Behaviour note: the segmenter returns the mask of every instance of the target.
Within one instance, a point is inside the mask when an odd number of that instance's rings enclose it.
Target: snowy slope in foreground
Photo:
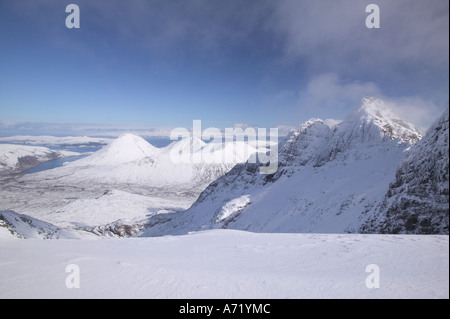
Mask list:
[[[259,234],[230,230],[215,230],[174,237],[140,238],[113,240],[0,240],[0,298],[449,298],[449,236],[384,235],[278,234]],[[67,276],[66,267],[70,264],[75,264],[79,267],[80,288],[68,289],[65,284]],[[371,264],[379,266],[380,288],[366,288],[366,267]]]

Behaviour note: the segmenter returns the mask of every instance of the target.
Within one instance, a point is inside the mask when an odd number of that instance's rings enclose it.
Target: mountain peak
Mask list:
[[[126,133],[119,136],[119,137],[106,147],[111,150],[128,153],[135,153],[139,157],[144,156],[148,156],[153,155],[157,148],[152,145],[141,137],[130,133]]]
[[[77,161],[79,165],[89,163],[89,165],[118,165],[123,163],[130,162],[153,156],[157,153],[158,149],[139,136],[129,133],[125,133],[100,150],[84,159]]]
[[[204,141],[196,137],[192,136],[191,136],[177,141],[175,141],[166,146],[164,150],[166,152],[171,152],[175,154],[175,153],[184,154],[188,153],[189,154],[197,152],[201,150],[206,144]]]
[[[368,120],[366,121],[389,119],[389,118],[398,117],[393,110],[386,105],[383,100],[373,97],[365,97],[362,98],[359,106],[353,110],[354,111],[348,115],[347,119],[358,120]]]
[[[360,114],[364,114],[365,118],[374,119],[380,120],[394,118],[399,118],[392,109],[387,106],[382,100],[374,97],[365,97],[361,100],[361,104],[356,112]]]
[[[390,139],[395,139],[399,138],[402,142],[409,142],[414,143],[420,140],[422,136],[418,130],[414,126],[414,125],[401,118],[382,100],[374,97],[364,97],[361,101],[361,105],[352,113],[348,116],[347,121],[352,122],[359,122],[359,125],[364,125],[370,123],[372,123],[380,129],[383,136],[389,136]]]
[[[320,153],[326,140],[330,133],[330,128],[323,120],[316,118],[312,118],[299,126],[298,129],[292,131],[287,137],[281,149],[280,158],[280,166],[290,166],[294,165],[299,166],[304,166],[319,153]]]

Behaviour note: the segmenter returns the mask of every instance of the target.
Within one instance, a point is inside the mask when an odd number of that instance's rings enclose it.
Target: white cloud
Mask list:
[[[291,0],[279,0],[274,8],[274,13],[270,22],[271,27],[278,32],[283,41],[283,48],[286,54],[294,58],[304,58],[316,68],[332,70],[338,72],[359,70],[363,67],[374,71],[385,70],[388,65],[396,70],[398,64],[407,63],[417,63],[431,67],[440,67],[448,64],[449,37],[448,28],[448,2],[439,0],[422,1],[402,0],[393,1],[387,0],[380,0],[376,2],[380,9],[380,15],[381,25],[380,29],[366,29],[365,20],[368,14],[365,10],[366,6],[374,1],[368,0],[355,1],[351,0],[330,1],[326,0],[305,1]]]
[[[394,110],[397,115],[415,125],[420,132],[424,134],[429,126],[437,119],[442,112],[433,102],[425,100],[421,98],[417,97],[402,97],[398,98],[385,98],[384,100],[387,105]]]
[[[401,117],[413,124],[423,133],[443,111],[432,101],[416,96],[408,96],[392,97],[384,94],[380,88],[375,84],[371,82],[362,82],[358,81],[344,82],[336,73],[325,73],[317,76],[311,79],[304,89],[300,90],[296,106],[299,112],[306,113],[310,117],[343,119],[352,109],[358,107],[362,98],[366,96],[373,96],[381,99]]]
[[[142,126],[120,125],[90,124],[64,123],[50,123],[40,122],[0,121],[0,136],[30,135],[33,136],[45,135],[56,136],[87,136],[96,137],[100,136],[111,137],[116,137],[124,133],[131,133],[145,137],[168,137],[172,128],[168,127],[152,127]]]
[[[306,88],[300,91],[299,96],[299,105],[309,109],[311,113],[317,112],[319,116],[328,116],[336,114],[343,114],[347,112],[350,105],[357,105],[363,96],[380,96],[381,94],[380,90],[374,83],[368,82],[363,83],[358,81],[344,83],[336,73],[327,73],[325,74],[321,74],[311,79]]]

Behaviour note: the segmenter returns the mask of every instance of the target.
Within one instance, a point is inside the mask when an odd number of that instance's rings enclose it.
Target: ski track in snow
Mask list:
[[[449,236],[325,234],[260,234],[231,230],[211,230],[187,235],[144,238],[84,240],[0,240],[0,298],[271,298],[275,299],[296,298],[449,298]],[[380,288],[367,288],[365,282],[368,275],[365,270],[368,264],[376,264],[380,270]],[[68,275],[65,270],[68,264],[76,264],[80,271],[80,288],[67,288],[65,282]]]

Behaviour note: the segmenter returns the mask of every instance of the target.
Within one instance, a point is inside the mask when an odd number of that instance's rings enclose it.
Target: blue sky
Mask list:
[[[423,130],[448,107],[449,65],[449,3],[444,0],[355,1],[247,0],[161,0],[157,1],[77,0],[28,0],[12,1],[0,0],[0,134],[65,134],[89,134],[93,132],[106,134],[134,128],[149,135],[162,133],[173,127],[190,127],[194,119],[201,119],[204,127],[256,126],[285,128],[298,125],[312,117],[342,119],[357,105],[363,96],[374,95],[387,101],[399,114]],[[367,29],[365,6],[374,2],[380,7],[380,29]],[[81,28],[67,29],[65,7],[71,3],[79,4]]]

